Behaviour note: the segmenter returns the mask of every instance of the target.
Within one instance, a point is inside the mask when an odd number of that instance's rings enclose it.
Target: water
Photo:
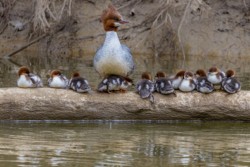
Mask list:
[[[10,60],[6,60],[0,59],[0,87],[16,87],[17,74],[18,68],[23,65],[30,67],[33,72],[39,74],[42,78],[45,84],[47,80],[49,74],[51,70],[55,69],[59,69],[70,78],[72,71],[78,71],[90,81],[92,88],[96,88],[101,79],[94,69],[92,60],[93,60],[94,53],[80,57],[75,56],[70,58],[70,57],[61,56],[63,57],[55,56],[54,57],[38,52],[39,51],[33,53],[24,51],[15,56]],[[224,70],[230,69],[234,69],[238,78],[242,83],[242,89],[250,90],[250,56],[246,57],[217,57],[213,55],[207,56],[192,56],[187,56],[185,64],[186,69],[194,72],[200,68],[207,70],[212,66],[217,66]],[[135,73],[131,76],[136,82],[140,77],[141,73],[145,71],[149,71],[155,74],[159,70],[165,71],[169,75],[174,74],[178,70],[182,68],[183,61],[182,57],[164,56],[159,57],[155,58],[151,55],[134,55],[136,66]]]
[[[34,167],[41,166],[58,166],[62,167],[75,166],[128,166],[145,167],[168,166],[237,166],[237,167],[250,166],[250,123],[212,122],[163,122],[159,123],[117,122],[53,122],[6,123],[0,123],[0,166],[8,167],[17,166],[30,166]]]

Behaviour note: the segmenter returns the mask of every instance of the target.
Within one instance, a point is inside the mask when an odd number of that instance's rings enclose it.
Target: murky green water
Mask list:
[[[57,166],[61,167],[78,166],[125,166],[148,167],[167,166],[165,167],[178,166],[203,166],[214,167],[233,166],[242,167],[250,166],[250,123],[212,122],[164,122],[158,123],[112,122],[94,122],[90,123],[78,122],[49,122],[9,123],[0,123],[0,166],[8,167],[19,166],[30,166],[34,167],[41,166]]]

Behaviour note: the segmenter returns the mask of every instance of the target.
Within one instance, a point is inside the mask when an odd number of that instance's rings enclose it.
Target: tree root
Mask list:
[[[193,0],[189,0],[189,1],[186,6],[185,9],[185,10],[179,25],[178,27],[177,34],[179,41],[179,43],[181,48],[183,59],[182,68],[186,67],[185,66],[186,56],[183,45],[180,34],[181,29],[186,16],[188,10],[192,1]]]

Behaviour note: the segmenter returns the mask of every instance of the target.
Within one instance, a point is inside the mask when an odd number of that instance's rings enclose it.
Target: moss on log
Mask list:
[[[236,94],[229,95],[223,92],[218,91],[207,95],[196,92],[188,93],[177,92],[177,96],[170,95],[166,96],[155,93],[155,103],[153,104],[146,100],[141,99],[135,92],[119,93],[112,93],[110,94],[94,92],[90,94],[79,94],[69,90],[46,88],[31,89],[13,88],[0,88],[0,120],[94,120],[92,119],[100,120],[235,120],[250,121],[250,91],[242,91]]]

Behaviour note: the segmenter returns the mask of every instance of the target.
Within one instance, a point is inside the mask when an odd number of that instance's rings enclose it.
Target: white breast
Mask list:
[[[190,80],[184,79],[183,79],[179,87],[180,90],[186,92],[188,92],[194,90],[195,86],[196,85],[191,84],[193,85],[190,85]]]
[[[213,84],[219,84],[222,80],[221,76],[219,79],[218,79],[216,75],[212,74],[209,74],[207,78],[209,82],[211,82]]]
[[[172,85],[174,89],[178,89],[182,80],[182,78],[178,77],[180,78],[175,79],[172,81]]]
[[[102,75],[113,74],[119,75],[126,76],[129,71],[131,70],[129,67],[129,66],[123,56],[124,52],[121,45],[118,37],[116,32],[112,31],[106,33],[106,37],[103,46],[99,52],[97,56],[99,57],[97,58],[95,57],[94,65],[96,70]]]
[[[20,87],[34,87],[33,83],[32,82],[28,77],[27,79],[25,75],[21,75],[18,79],[17,82],[17,86]]]
[[[60,76],[54,76],[52,80],[49,84],[50,87],[61,88],[66,88],[67,86],[67,82],[59,77]]]

